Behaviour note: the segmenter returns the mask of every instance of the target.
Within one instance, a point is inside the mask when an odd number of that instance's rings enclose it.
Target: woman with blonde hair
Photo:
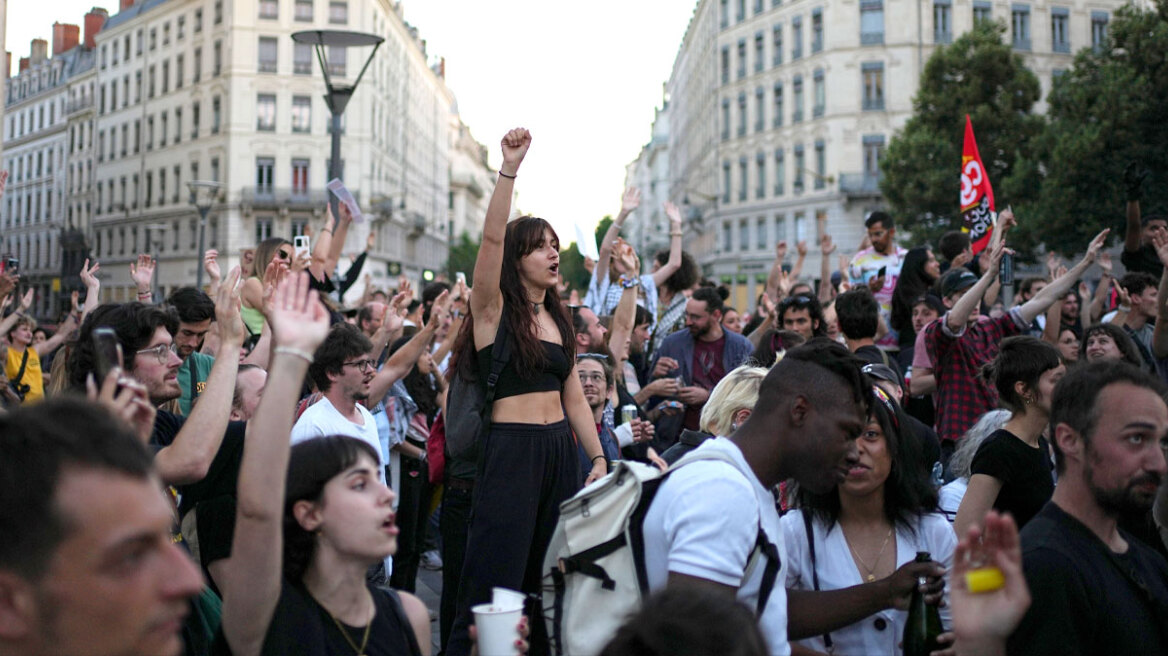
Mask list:
[[[660,456],[667,464],[672,464],[712,436],[728,436],[746,421],[758,400],[760,386],[768,371],[762,367],[743,365],[732,370],[715,386],[702,410],[699,421],[700,431],[684,430],[676,443]]]

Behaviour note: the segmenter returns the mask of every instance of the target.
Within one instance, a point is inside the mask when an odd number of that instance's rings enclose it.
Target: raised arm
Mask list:
[[[1136,162],[1131,162],[1124,170],[1124,183],[1127,201],[1126,206],[1126,224],[1124,250],[1128,252],[1135,252],[1139,250],[1142,229],[1140,202],[1142,195],[1142,183],[1149,174],[1148,170],[1143,168]]]
[[[670,245],[669,258],[666,264],[653,273],[653,281],[656,286],[660,287],[682,266],[682,219],[679,208],[668,200],[663,206],[670,223]]]
[[[70,313],[51,338],[33,346],[39,357],[42,357],[52,352],[64,343],[77,327],[77,320],[75,315]]]
[[[619,301],[613,315],[611,332],[609,334],[609,349],[613,356],[614,360],[612,364],[619,377],[623,371],[623,362],[629,357],[628,346],[634,326],[636,313],[637,286],[626,286],[623,290]],[[637,281],[636,272],[636,254],[631,245],[624,244],[620,255],[622,268],[634,272],[628,276],[622,276],[622,283],[629,277]]]
[[[236,513],[232,554],[223,566],[226,573],[219,582],[223,597],[223,631],[232,652],[238,656],[253,656],[259,653],[278,601],[281,588],[284,495],[290,451],[289,435],[293,426],[294,410],[311,356],[328,333],[328,314],[314,291],[309,291],[307,274],[302,273],[287,277],[279,286],[269,321],[274,325],[276,345],[264,394],[248,427],[238,480]]]
[[[532,141],[531,135],[525,128],[517,128],[508,132],[501,141],[503,161],[496,184],[489,203],[483,229],[482,239],[476,260],[473,278],[476,290],[471,299],[471,310],[476,320],[476,328],[481,326],[485,329],[481,333],[476,330],[476,344],[480,334],[484,340],[493,339],[502,306],[500,282],[506,226],[509,216],[516,175]]]
[[[24,315],[33,302],[35,294],[35,289],[30,287],[17,303],[16,310],[0,320],[0,338],[6,336],[22,315]]]
[[[1101,252],[1098,257],[1098,263],[1101,270],[1101,277],[1093,295],[1089,310],[1089,323],[1096,323],[1104,313],[1106,303],[1111,286],[1112,276],[1112,259],[1109,252]]]
[[[808,246],[806,241],[798,241],[796,244],[796,250],[797,256],[796,261],[792,267],[790,277],[792,281],[798,281],[803,269],[808,251]]]
[[[1063,298],[1076,282],[1095,261],[1111,229],[1106,229],[1101,232],[1091,241],[1083,258],[1077,263],[1065,274],[1056,278],[1028,301],[1018,308],[1023,321],[1027,323],[1031,322],[1057,300]]]
[[[151,285],[156,265],[156,261],[149,254],[139,254],[137,260],[137,265],[133,262],[130,263],[131,278],[135,283],[137,291],[137,300],[144,303],[151,304],[154,302]]]
[[[964,330],[970,316],[979,306],[986,291],[998,276],[1000,261],[1005,252],[1004,242],[999,242],[991,253],[989,265],[981,277],[970,290],[959,299],[945,316],[946,325],[952,333],[960,333]]]
[[[782,266],[786,256],[788,248],[786,240],[779,240],[775,247],[776,256],[768,276],[765,291],[768,296],[775,302],[781,300],[778,295],[780,278],[783,273]]]
[[[386,395],[393,384],[407,375],[425,350],[431,346],[437,328],[443,320],[442,312],[437,307],[431,313],[430,320],[406,343],[389,358],[371,383],[370,393],[366,403],[374,405]],[[449,293],[444,291],[435,301],[435,305],[445,301],[445,296]]]
[[[352,223],[352,216],[347,205],[343,203],[338,203],[339,220],[337,221],[335,231],[332,236],[324,265],[324,275],[332,275],[339,261],[347,237],[347,233]]]
[[[624,222],[631,213],[640,205],[640,193],[638,189],[631,187],[624,190],[622,197],[621,208],[617,216],[610,225],[602,239],[599,249],[599,259],[593,274],[595,280],[599,281],[603,280],[608,276],[613,245],[620,233]]]
[[[825,304],[834,298],[835,291],[831,283],[830,256],[837,248],[833,242],[830,234],[824,233],[820,239],[821,256],[820,271],[820,280],[818,290],[818,297],[821,304]]]
[[[238,289],[240,267],[234,267],[221,287],[215,303],[216,322],[220,337],[220,346],[208,377],[205,390],[173,442],[159,451],[154,458],[155,465],[164,483],[172,485],[189,484],[203,480],[222,443],[233,397],[239,362],[239,355],[246,333],[240,314],[240,297]]]
[[[99,279],[95,275],[100,269],[100,264],[96,262],[90,268],[88,258],[83,265],[82,269],[79,275],[86,289],[86,297],[84,305],[82,309],[82,315],[79,321],[83,322],[90,312],[100,304],[100,290],[101,284]]]
[[[1168,267],[1166,265],[1159,284],[1158,297],[1157,319],[1153,335],[1153,354],[1157,360],[1168,356]],[[1159,231],[1153,237],[1153,244],[1162,263],[1168,260],[1168,236]]]

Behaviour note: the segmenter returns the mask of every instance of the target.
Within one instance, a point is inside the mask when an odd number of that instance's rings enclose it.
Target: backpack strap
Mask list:
[[[815,549],[811,514],[805,509],[801,509],[800,513],[803,519],[812,568],[813,587],[815,591],[820,591],[820,586],[817,573],[817,562]],[[829,632],[825,632],[823,636],[825,648],[831,653],[833,645]]]
[[[25,348],[19,369],[14,379],[9,380],[12,384],[19,388],[21,384],[23,376],[26,370],[27,364],[29,357],[29,348],[33,347],[30,345]]]
[[[511,345],[505,325],[505,320],[501,320],[499,324],[492,350],[492,362],[490,371],[485,382],[485,393],[483,410],[485,418],[489,419],[491,406],[494,400],[497,388],[497,384],[503,370],[510,358]]]

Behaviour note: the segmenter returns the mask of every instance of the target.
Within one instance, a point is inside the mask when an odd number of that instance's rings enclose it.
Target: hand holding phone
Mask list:
[[[123,368],[123,356],[121,346],[115,331],[111,328],[105,327],[95,328],[92,335],[95,357],[95,371],[96,381],[99,387],[114,367]]]
[[[310,254],[310,237],[304,235],[294,236],[294,247],[297,261],[298,260]]]

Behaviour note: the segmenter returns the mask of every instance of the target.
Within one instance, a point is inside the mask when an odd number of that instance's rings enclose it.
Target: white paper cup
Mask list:
[[[491,605],[503,609],[509,609],[518,608],[522,610],[525,606],[526,599],[526,595],[520,592],[505,588],[499,587],[492,587],[493,592]]]
[[[522,615],[522,607],[509,608],[497,606],[493,604],[482,604],[472,607],[478,636],[477,641],[480,656],[514,656],[519,653],[515,644],[519,637],[518,628]]]

